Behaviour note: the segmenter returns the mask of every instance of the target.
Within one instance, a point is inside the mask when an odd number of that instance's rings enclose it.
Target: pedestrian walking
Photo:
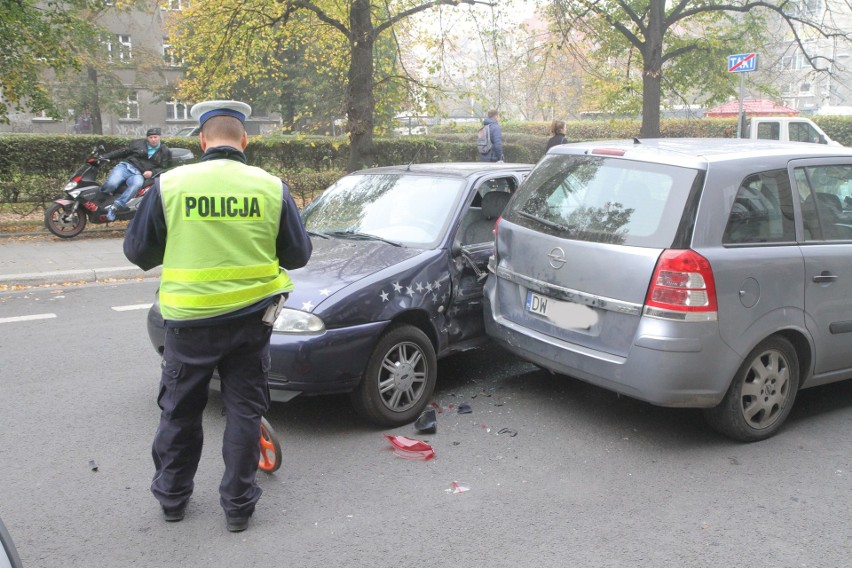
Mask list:
[[[477,144],[481,162],[504,162],[504,156],[502,138],[502,131],[499,122],[499,113],[496,109],[488,110],[487,116],[478,134]]]
[[[547,141],[546,151],[554,146],[568,143],[568,139],[565,135],[566,129],[566,125],[565,121],[559,120],[553,120],[550,127],[551,138]]]
[[[208,399],[209,383],[214,371],[218,370],[226,419],[222,448],[224,471],[218,492],[229,532],[245,531],[262,492],[255,479],[259,460],[260,419],[270,405],[267,382],[270,360],[269,345],[273,323],[293,284],[285,269],[304,267],[313,249],[286,183],[261,169],[247,165],[244,151],[248,142],[244,122],[252,113],[249,105],[236,101],[206,101],[193,106],[190,113],[201,125],[199,137],[203,155],[198,163],[182,166],[162,174],[143,200],[125,235],[124,251],[127,258],[144,270],[163,264],[158,298],[166,329],[158,404],[162,410],[152,449],[155,473],[150,489],[162,507],[166,522],[184,519],[202,449],[202,414]]]

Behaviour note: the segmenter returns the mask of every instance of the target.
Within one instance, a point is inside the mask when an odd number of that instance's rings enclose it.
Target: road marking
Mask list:
[[[139,310],[148,309],[152,306],[151,302],[146,304],[141,304],[120,306],[116,306],[112,307],[113,310],[121,312],[124,311]]]
[[[56,314],[50,313],[43,314],[37,314],[25,316],[21,316],[4,318],[0,318],[0,323],[7,323],[36,320],[57,318]]]

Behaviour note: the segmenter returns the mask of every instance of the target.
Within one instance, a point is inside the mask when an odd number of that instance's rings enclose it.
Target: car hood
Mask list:
[[[310,260],[305,267],[287,271],[296,286],[287,302],[288,306],[311,311],[323,301],[349,285],[375,273],[422,254],[422,249],[399,247],[377,241],[362,241],[332,238],[324,239],[312,238],[313,250]]]

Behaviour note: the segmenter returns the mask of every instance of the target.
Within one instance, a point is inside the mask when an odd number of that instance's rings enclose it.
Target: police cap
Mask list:
[[[195,104],[191,109],[190,113],[193,118],[198,120],[201,126],[209,119],[215,116],[231,116],[243,122],[251,115],[251,107],[247,104],[239,101],[229,100],[212,100]]]

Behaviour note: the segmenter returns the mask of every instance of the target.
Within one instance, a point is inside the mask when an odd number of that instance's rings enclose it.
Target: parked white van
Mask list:
[[[817,125],[807,118],[793,117],[752,117],[747,124],[742,138],[817,143],[835,146],[842,146],[834,141]]]

